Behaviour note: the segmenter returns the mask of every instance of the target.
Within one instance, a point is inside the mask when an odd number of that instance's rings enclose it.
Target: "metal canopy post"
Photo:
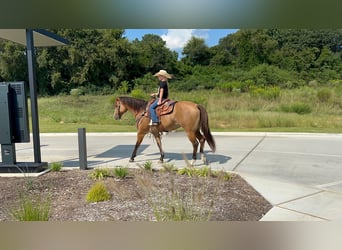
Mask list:
[[[39,135],[39,120],[38,115],[37,94],[36,79],[35,64],[34,66],[35,60],[34,42],[33,35],[33,29],[26,29],[27,54],[28,70],[29,84],[29,88],[31,104],[32,126],[33,143],[34,155],[34,163],[41,163],[40,138]]]

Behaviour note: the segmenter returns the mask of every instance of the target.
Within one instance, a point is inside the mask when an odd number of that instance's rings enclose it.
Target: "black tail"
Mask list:
[[[199,105],[197,105],[197,106],[200,111],[200,121],[201,129],[208,144],[213,152],[217,151],[216,150],[216,146],[215,141],[211,133],[209,126],[208,116],[207,112],[203,106]]]

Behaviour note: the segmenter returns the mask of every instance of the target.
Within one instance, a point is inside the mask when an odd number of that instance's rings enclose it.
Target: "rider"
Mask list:
[[[153,101],[149,108],[151,116],[152,124],[152,126],[159,125],[159,121],[157,116],[156,111],[157,106],[161,104],[163,100],[167,99],[168,97],[168,79],[172,79],[172,75],[168,74],[166,70],[161,70],[155,74],[153,75],[158,77],[159,81],[159,85],[158,92],[156,93],[151,94],[152,97],[156,97],[156,100]]]

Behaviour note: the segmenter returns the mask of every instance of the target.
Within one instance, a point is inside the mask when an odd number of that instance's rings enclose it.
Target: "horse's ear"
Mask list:
[[[113,103],[113,107],[116,107],[119,100],[119,98],[116,98]]]

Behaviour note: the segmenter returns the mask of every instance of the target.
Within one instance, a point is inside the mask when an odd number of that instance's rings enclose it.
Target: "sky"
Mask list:
[[[193,37],[201,38],[205,40],[206,45],[210,47],[214,46],[218,44],[220,39],[228,35],[237,31],[237,29],[126,29],[124,36],[128,38],[131,41],[135,39],[141,40],[142,37],[146,34],[153,34],[158,35],[165,41],[168,48],[177,52],[181,55],[183,48],[188,41]]]

